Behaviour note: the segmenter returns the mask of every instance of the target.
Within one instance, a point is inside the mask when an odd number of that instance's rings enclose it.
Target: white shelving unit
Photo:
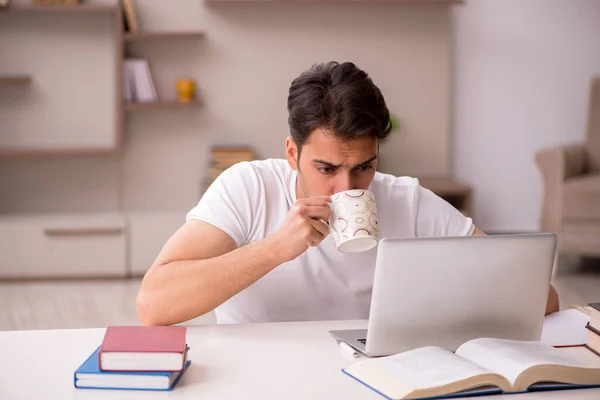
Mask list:
[[[166,240],[184,221],[184,212],[138,210],[124,207],[123,177],[131,151],[127,147],[127,114],[135,114],[137,118],[146,118],[145,113],[196,110],[202,105],[198,100],[185,104],[167,100],[150,103],[124,104],[122,100],[122,64],[130,46],[141,42],[146,48],[156,42],[177,42],[203,39],[205,33],[197,30],[175,31],[123,32],[123,13],[115,0],[100,4],[86,3],[74,6],[24,4],[23,0],[0,11],[0,45],[15,56],[14,60],[0,60],[0,116],[7,116],[0,121],[0,200],[0,252],[4,255],[0,270],[0,279],[87,277],[123,277],[144,274]],[[100,60],[93,60],[94,53],[99,53]]]

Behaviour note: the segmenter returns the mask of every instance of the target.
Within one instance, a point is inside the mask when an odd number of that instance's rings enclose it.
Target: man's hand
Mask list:
[[[332,201],[329,196],[319,196],[297,200],[289,212],[283,224],[271,238],[275,244],[278,254],[287,261],[294,259],[305,252],[309,247],[318,245],[329,233],[329,225],[323,221],[329,221],[330,210],[327,204]]]
[[[555,312],[559,311],[559,297],[557,292],[554,287],[550,285],[549,293],[545,312],[546,315]]]

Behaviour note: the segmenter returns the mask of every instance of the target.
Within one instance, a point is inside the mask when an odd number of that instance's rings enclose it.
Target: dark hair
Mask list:
[[[324,64],[316,64],[309,70],[302,73],[298,78],[294,79],[290,87],[288,99],[289,124],[292,137],[300,150],[311,134],[315,129],[320,128],[342,140],[350,140],[367,135],[383,139],[390,133],[391,127],[389,113],[381,92],[368,75],[351,62],[340,63],[336,62],[331,62]]]

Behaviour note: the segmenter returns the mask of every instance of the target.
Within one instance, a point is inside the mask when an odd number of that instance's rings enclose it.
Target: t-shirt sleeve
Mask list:
[[[203,195],[198,204],[186,215],[186,221],[193,219],[203,221],[220,229],[229,235],[239,248],[247,243],[252,225],[253,208],[252,195],[253,188],[257,185],[257,175],[250,163],[244,161],[229,168],[219,175]]]
[[[428,189],[418,186],[416,193],[417,214],[416,217],[416,237],[422,237],[445,236],[465,236],[472,235],[475,227],[471,218],[465,216],[459,211],[445,200],[438,196]]]

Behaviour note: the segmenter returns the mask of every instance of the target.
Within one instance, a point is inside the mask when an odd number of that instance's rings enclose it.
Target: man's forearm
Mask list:
[[[262,277],[284,261],[276,251],[271,239],[266,239],[242,247],[220,256],[204,260],[176,261],[160,265],[153,265],[144,278],[137,300],[137,309],[141,322],[145,325],[168,325],[182,322],[209,312]]]

